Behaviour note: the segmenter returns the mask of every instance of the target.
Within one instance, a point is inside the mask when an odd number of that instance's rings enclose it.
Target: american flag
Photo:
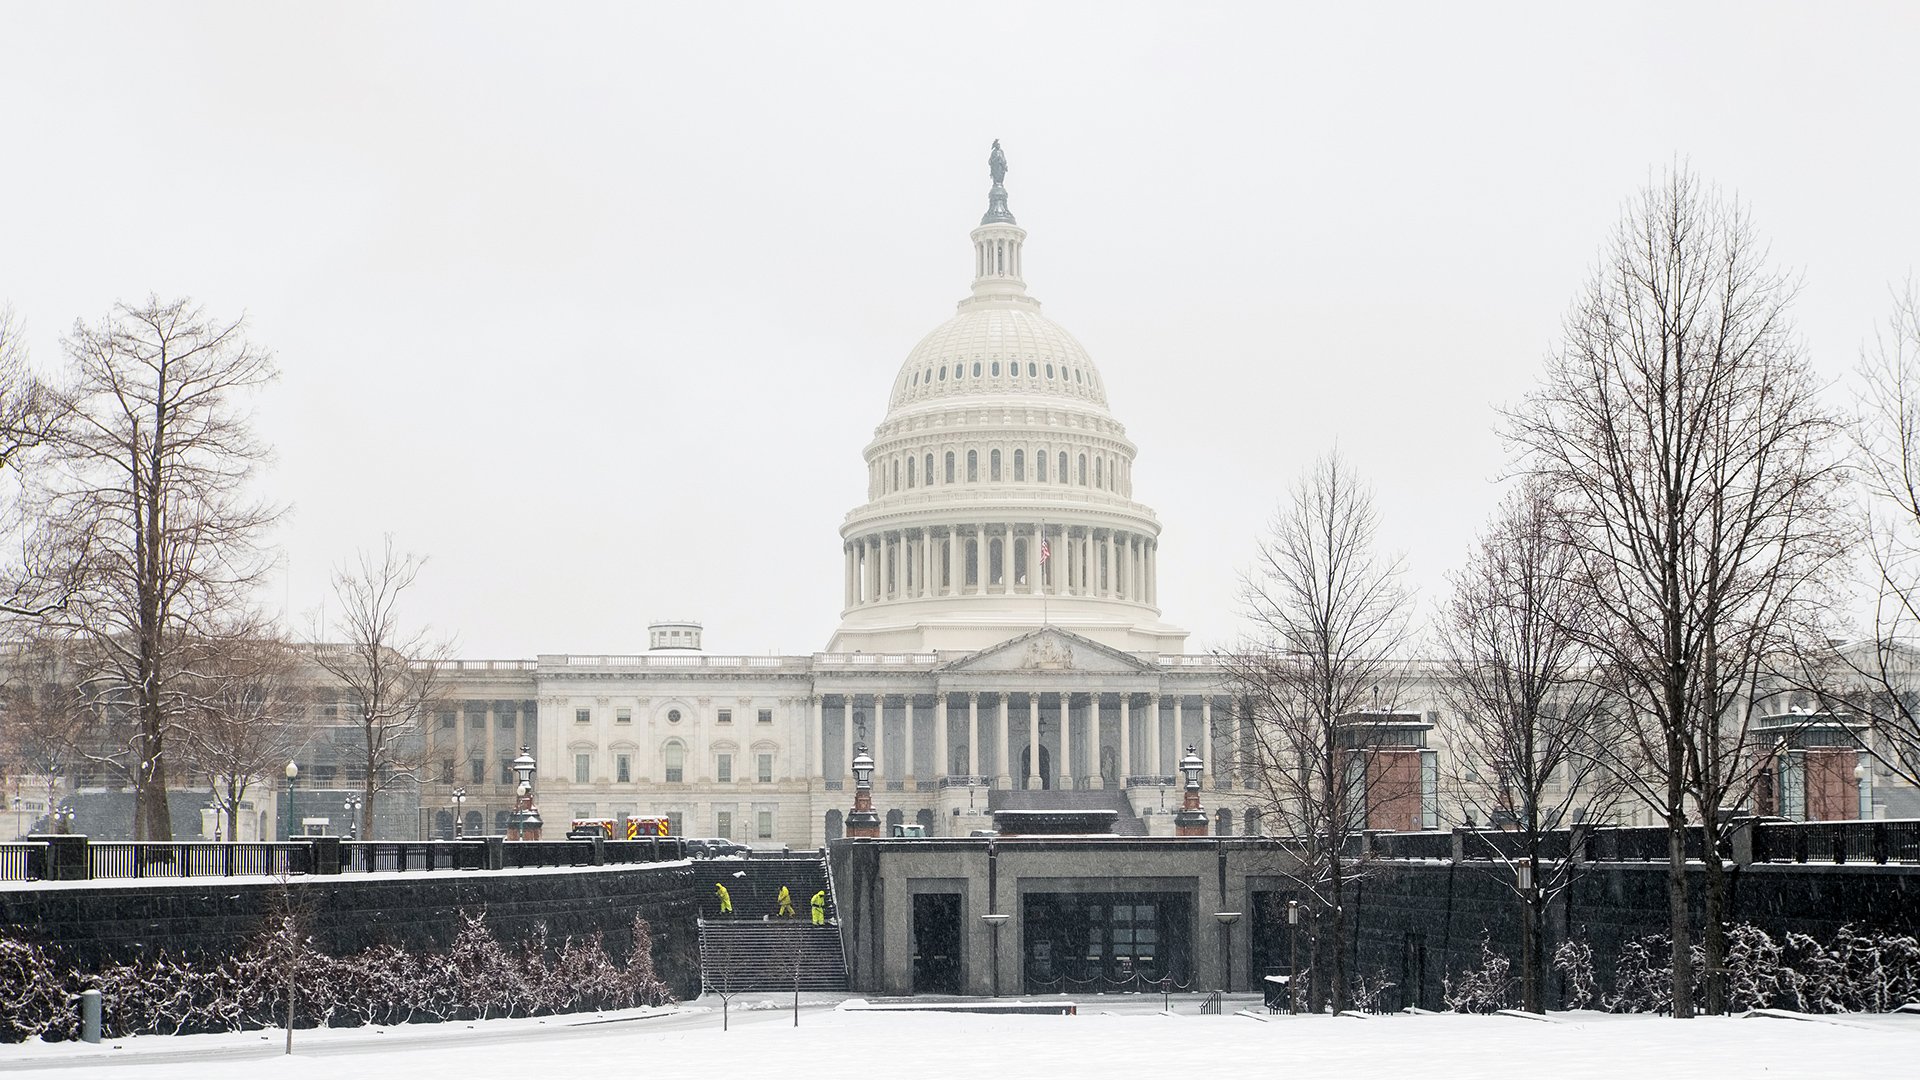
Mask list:
[[[1040,543],[1038,560],[1043,565],[1049,561],[1050,557],[1050,545],[1048,540],[1043,537]]]

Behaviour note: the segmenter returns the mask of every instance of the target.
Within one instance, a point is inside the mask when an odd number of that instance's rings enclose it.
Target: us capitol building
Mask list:
[[[1123,829],[1171,834],[1176,765],[1189,745],[1200,747],[1213,788],[1232,788],[1219,749],[1234,737],[1229,690],[1209,657],[1183,654],[1186,632],[1162,620],[1157,585],[1160,523],[1133,492],[1134,445],[1108,406],[1105,381],[1087,351],[1026,291],[1023,229],[1008,208],[1004,157],[995,143],[988,210],[971,233],[972,287],[951,316],[907,353],[865,456],[869,498],[844,519],[842,620],[823,653],[788,657],[707,655],[696,622],[654,623],[643,656],[541,655],[536,661],[456,662],[449,671],[450,701],[426,732],[429,782],[421,788],[421,828],[434,836],[450,832],[456,786],[467,834],[499,831],[512,798],[510,761],[524,742],[538,761],[538,801],[550,830],[570,817],[670,816],[685,835],[722,836],[754,845],[816,846],[838,835],[850,800],[853,747],[865,743],[878,764],[875,804],[888,823],[921,824],[930,835],[960,835],[989,826],[989,808],[1063,805],[1120,810]]]

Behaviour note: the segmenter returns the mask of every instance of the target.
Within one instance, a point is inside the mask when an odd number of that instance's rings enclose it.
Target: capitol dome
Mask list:
[[[974,281],[955,315],[926,335],[908,355],[894,382],[887,413],[866,450],[869,500],[844,522],[845,592],[842,621],[829,652],[975,651],[1041,627],[1057,626],[1127,652],[1180,652],[1186,632],[1160,622],[1157,600],[1158,518],[1132,497],[1133,445],[1108,410],[1104,383],[1088,352],[1070,333],[1040,313],[1040,303],[1026,292],[1023,247],[1027,235],[1007,208],[1004,159],[995,143],[988,211],[972,234]]]

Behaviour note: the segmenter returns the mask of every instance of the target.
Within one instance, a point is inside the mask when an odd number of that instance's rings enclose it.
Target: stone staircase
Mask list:
[[[695,860],[692,867],[699,907],[699,936],[703,992],[783,991],[800,990],[845,992],[847,983],[844,954],[824,858],[819,853],[784,857]],[[810,916],[810,897],[821,889],[827,892],[827,926],[813,927]],[[789,888],[795,916],[777,916],[779,887]],[[732,913],[721,915],[715,884],[725,885],[732,899]]]
[[[1133,836],[1146,836],[1148,831],[1145,824],[1135,815],[1125,792],[1118,789],[1084,790],[994,790],[989,794],[989,810],[1081,811],[1094,810],[1110,810],[1117,813],[1113,829],[1114,835]]]

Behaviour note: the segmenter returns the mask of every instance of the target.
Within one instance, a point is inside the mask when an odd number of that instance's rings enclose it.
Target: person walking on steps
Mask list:
[[[724,915],[730,915],[733,911],[730,893],[723,883],[715,883],[716,894],[719,904],[719,914]]]
[[[783,917],[794,917],[796,913],[792,904],[790,891],[788,886],[782,884],[777,895],[777,907],[776,916]]]
[[[811,921],[814,926],[825,926],[826,893],[822,890],[816,892],[811,898]]]

